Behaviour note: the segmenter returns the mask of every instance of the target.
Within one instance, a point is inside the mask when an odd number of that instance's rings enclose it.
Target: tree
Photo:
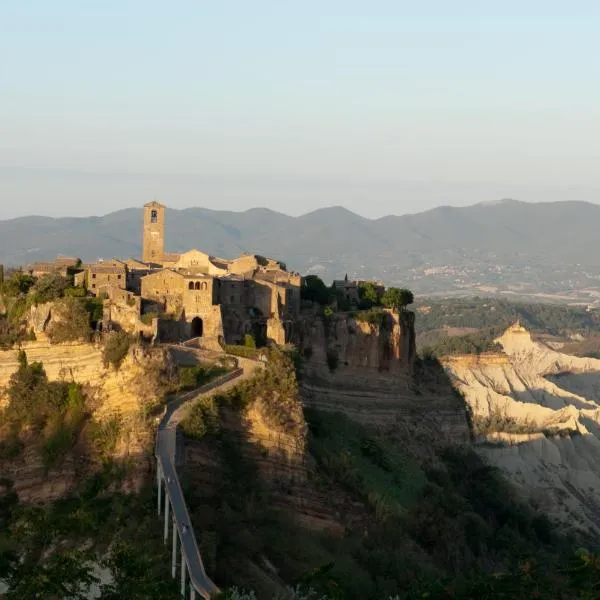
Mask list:
[[[384,306],[399,311],[403,310],[406,306],[414,302],[414,295],[409,289],[388,288],[383,295],[382,300]]]
[[[69,341],[88,340],[92,332],[90,325],[90,316],[79,299],[68,297],[62,300],[58,308],[58,318],[51,322],[47,330],[47,334],[51,343],[60,343]]]
[[[39,278],[34,285],[32,289],[33,297],[34,304],[42,304],[60,299],[69,285],[69,281],[65,278],[58,274],[48,274]]]
[[[326,305],[331,301],[330,292],[324,282],[316,275],[309,275],[303,278],[301,292],[301,299],[315,302],[321,305]]]
[[[20,270],[14,272],[11,277],[4,281],[2,285],[2,292],[8,296],[15,297],[27,294],[36,281],[33,276]]]
[[[375,305],[381,304],[381,299],[378,293],[376,287],[372,283],[368,282],[364,282],[359,284],[358,290],[361,303],[360,309],[368,309]]]

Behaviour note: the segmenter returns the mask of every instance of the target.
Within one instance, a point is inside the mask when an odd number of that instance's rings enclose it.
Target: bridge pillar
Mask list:
[[[186,563],[184,555],[182,550],[181,571],[181,595],[184,599],[185,597],[186,585]]]
[[[175,579],[176,577],[177,552],[178,533],[174,521],[173,524],[173,530],[172,553],[172,578]]]
[[[160,462],[158,458],[157,459],[157,477],[158,499],[158,516],[162,515],[161,514],[161,505],[162,485],[162,475],[161,471]]]
[[[165,490],[165,511],[164,534],[164,543],[166,544],[168,540],[169,532],[169,509],[170,507],[169,502],[169,498],[167,493],[167,490]]]

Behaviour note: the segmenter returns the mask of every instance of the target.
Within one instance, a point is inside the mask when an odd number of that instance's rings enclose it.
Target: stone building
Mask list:
[[[333,288],[337,291],[341,292],[346,300],[348,302],[353,305],[357,305],[360,300],[358,282],[348,279],[347,273],[343,280],[333,280]]]
[[[240,343],[247,333],[251,333],[260,341],[272,340],[278,343],[288,342],[292,322],[299,315],[301,278],[299,274],[287,272],[285,263],[259,255],[245,253],[232,260],[215,257],[196,249],[180,254],[165,253],[164,225],[165,221],[165,207],[155,201],[144,206],[143,261],[127,262],[128,269],[135,267],[139,275],[136,281],[130,274],[126,279],[128,288],[140,294],[143,302],[150,303],[153,311],[158,309],[180,325],[181,337],[219,337],[230,343]]]
[[[77,270],[82,261],[78,258],[74,257],[59,256],[52,261],[42,262],[36,262],[27,266],[26,269],[30,274],[36,277],[40,277],[51,274],[56,274],[65,277]]]
[[[146,263],[162,263],[164,256],[164,245],[165,237],[164,233],[165,217],[165,207],[159,203],[154,201],[144,205],[143,241],[142,252],[142,261]]]
[[[82,265],[82,271],[75,275],[75,285],[83,285],[88,291],[94,295],[99,295],[102,288],[114,286],[118,288],[127,289],[127,278],[128,272],[127,265],[123,262],[116,259],[108,261],[99,261],[96,263]]]

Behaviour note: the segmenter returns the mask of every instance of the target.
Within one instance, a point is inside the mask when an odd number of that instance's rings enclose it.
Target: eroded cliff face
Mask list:
[[[310,317],[300,320],[295,335],[295,341],[305,357],[305,375],[345,386],[361,382],[362,378],[369,377],[376,372],[381,380],[381,385],[388,384],[392,387],[396,386],[399,380],[405,381],[413,374],[416,357],[414,321],[414,313],[410,312],[394,313],[390,311],[385,311],[377,324],[356,319],[347,314],[335,314],[329,318]]]
[[[90,417],[101,425],[113,420],[118,423],[118,436],[110,458],[128,466],[128,476],[124,484],[127,489],[136,488],[149,473],[153,448],[153,425],[147,414],[159,399],[156,374],[160,369],[168,368],[168,357],[160,351],[151,351],[133,348],[118,371],[104,365],[101,347],[87,343],[72,343],[53,345],[44,341],[22,343],[29,363],[42,362],[49,380],[81,383],[85,387],[91,411]],[[83,435],[73,449],[58,466],[46,472],[42,459],[28,443],[24,444],[24,453],[17,458],[0,462],[0,473],[14,481],[16,490],[23,501],[49,501],[61,496],[91,471],[101,466],[95,452],[87,446]],[[6,389],[11,376],[19,367],[17,350],[0,351],[0,406],[7,407]]]
[[[518,325],[508,329],[498,340],[505,353],[475,357],[450,357],[443,360],[444,367],[464,397],[471,411],[477,450],[492,464],[500,468],[545,510],[568,527],[600,532],[600,364],[600,360],[576,357],[560,353],[541,343],[533,340],[528,332]]]
[[[301,382],[302,397],[307,406],[323,410],[340,412],[357,421],[406,438],[408,444],[426,435],[437,443],[469,443],[469,432],[464,403],[456,396],[444,373],[432,373],[417,365],[415,342],[414,313],[408,311],[397,314],[387,310],[381,323],[371,323],[356,319],[348,315],[335,315],[330,319],[308,318],[302,322],[296,335],[296,341],[304,357]]]

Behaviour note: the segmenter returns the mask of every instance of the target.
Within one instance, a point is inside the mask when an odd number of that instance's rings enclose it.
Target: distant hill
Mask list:
[[[340,207],[323,208],[299,217],[291,217],[271,210],[258,208],[242,212],[217,211],[200,208],[167,211],[167,250],[182,251],[195,247],[219,256],[232,257],[246,250],[279,258],[295,271],[317,273],[327,280],[344,275],[381,278],[390,283],[407,283],[420,293],[453,290],[476,290],[492,286],[499,290],[565,292],[598,283],[593,277],[600,276],[600,262],[597,258],[600,226],[600,206],[583,202],[566,202],[530,204],[511,199],[459,208],[444,206],[417,214],[366,219]],[[140,256],[142,208],[131,208],[100,217],[68,218],[24,217],[0,222],[0,262],[11,265],[27,263],[59,254],[79,255],[85,260],[114,257]]]

